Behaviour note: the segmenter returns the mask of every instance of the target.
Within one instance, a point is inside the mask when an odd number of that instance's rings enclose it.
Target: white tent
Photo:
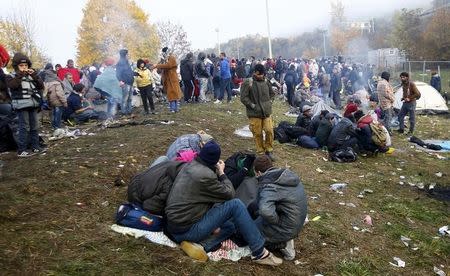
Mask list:
[[[438,91],[431,86],[423,82],[414,82],[421,94],[421,99],[417,100],[416,107],[416,111],[420,113],[445,113],[449,111],[449,110],[444,99]],[[395,93],[395,97],[394,108],[399,109],[401,108],[403,102],[401,100],[403,93],[401,86]]]
[[[327,110],[331,113],[334,113],[340,116],[341,116],[341,112],[334,109],[327,104],[322,100],[320,100],[320,101],[313,105],[312,108],[313,116],[319,115],[322,110]]]

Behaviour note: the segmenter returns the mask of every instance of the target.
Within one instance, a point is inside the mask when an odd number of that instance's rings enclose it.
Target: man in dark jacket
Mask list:
[[[435,88],[438,92],[441,92],[441,78],[438,73],[434,71],[432,74],[430,81],[430,85]]]
[[[416,86],[409,78],[409,74],[406,72],[402,72],[400,75],[402,86],[403,94],[402,99],[403,103],[398,116],[399,126],[398,133],[404,133],[404,117],[409,113],[410,128],[408,134],[413,134],[415,127],[415,118],[416,100],[420,97],[420,93]]]
[[[155,215],[163,215],[167,197],[171,189],[173,182],[178,174],[186,163],[175,161],[169,161],[160,163],[133,177],[129,186],[128,187],[128,201],[140,205],[145,210]]]
[[[116,75],[123,92],[121,108],[121,113],[125,115],[130,115],[132,111],[132,106],[131,106],[133,91],[134,73],[129,63],[128,58],[128,50],[126,49],[119,50],[120,58],[116,66]]]
[[[252,78],[245,81],[242,85],[240,90],[241,96],[241,102],[245,105],[247,116],[249,119],[249,126],[254,138],[256,146],[256,152],[259,154],[267,154],[274,161],[273,150],[273,143],[274,137],[272,116],[271,118],[272,110],[272,103],[275,94],[270,83],[265,77],[265,69],[263,65],[257,63]],[[263,130],[265,133],[265,141],[263,138]]]
[[[327,142],[334,125],[334,123],[337,119],[336,120],[336,115],[331,113],[329,113],[325,115],[325,117],[320,120],[319,125],[315,133],[316,142],[317,142],[320,147],[322,147],[327,146]]]
[[[259,187],[257,203],[259,217],[256,221],[262,232],[266,240],[266,247],[280,249],[286,260],[293,260],[295,256],[294,244],[293,239],[297,237],[303,226],[307,213],[307,200],[303,185],[299,177],[295,173],[288,169],[274,168],[270,159],[266,156],[262,155],[257,157],[254,162],[254,167],[259,183]]]
[[[194,89],[194,70],[193,55],[190,51],[190,53],[186,54],[186,56],[180,63],[180,71],[181,77],[184,87],[184,101],[186,102],[190,102]]]
[[[5,77],[7,86],[10,90],[12,106],[16,110],[18,117],[18,157],[28,157],[41,152],[45,151],[45,149],[41,148],[39,142],[39,127],[37,113],[40,108],[40,104],[42,100],[41,92],[44,88],[43,82],[38,76],[36,71],[31,68],[32,64],[29,58],[23,54],[17,52],[12,59],[12,65],[15,71],[16,72]],[[27,151],[29,143],[31,147],[31,152]]]
[[[224,173],[224,162],[220,160],[220,146],[211,140],[202,148],[198,157],[190,163],[183,167],[173,183],[171,192],[168,197],[165,211],[167,220],[167,229],[176,241],[181,243],[181,249],[191,257],[200,261],[204,261],[208,259],[206,252],[214,250],[223,241],[227,239],[238,230],[242,237],[248,243],[255,262],[268,265],[280,265],[282,261],[264,248],[264,239],[248,213],[244,204],[238,199],[234,199],[235,192],[232,184]]]
[[[210,75],[210,73],[206,70],[205,61],[206,55],[203,51],[198,54],[198,58],[197,61],[195,65],[195,69],[196,75],[199,81],[200,88],[199,97],[199,101],[202,102],[206,102],[206,93],[208,86],[208,82]]]
[[[334,151],[341,148],[346,149],[347,147],[351,147],[357,152],[358,141],[356,137],[357,133],[356,132],[356,127],[354,123],[348,118],[344,117],[334,126],[332,130],[328,139],[328,147],[329,151]]]
[[[331,78],[330,93],[329,97],[332,98],[333,102],[334,102],[336,109],[341,109],[340,91],[341,91],[342,86],[341,77],[337,68],[335,68],[334,67],[332,76]]]
[[[308,105],[304,105],[302,108],[302,113],[298,115],[295,125],[303,128],[308,131],[308,132],[310,135],[309,130],[311,122],[311,118],[313,114],[312,111],[312,107]]]
[[[286,85],[287,89],[287,99],[290,106],[294,106],[293,98],[294,100],[294,95],[295,87],[299,82],[299,78],[297,73],[295,70],[295,65],[291,64],[288,71],[287,71],[285,76],[284,77],[284,81]]]

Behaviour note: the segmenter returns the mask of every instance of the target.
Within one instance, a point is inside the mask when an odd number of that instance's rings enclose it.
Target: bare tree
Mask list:
[[[156,23],[158,35],[159,35],[160,41],[162,47],[168,47],[177,58],[178,59],[182,59],[184,55],[191,51],[191,43],[188,41],[187,34],[181,25],[172,23],[169,21],[164,21]]]

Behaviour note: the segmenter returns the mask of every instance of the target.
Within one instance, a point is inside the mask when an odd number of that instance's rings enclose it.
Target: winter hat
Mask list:
[[[350,115],[354,112],[358,110],[358,106],[354,103],[349,103],[351,104],[348,104],[344,112],[344,117],[348,117]]]
[[[255,171],[258,171],[263,173],[273,166],[272,162],[269,156],[265,155],[260,155],[258,156],[257,156],[253,163],[253,164]]]
[[[384,72],[381,73],[381,78],[387,81],[389,81],[390,77],[390,76],[389,72],[384,71]]]
[[[266,71],[264,65],[260,64],[256,64],[254,70],[255,72],[259,72],[261,74],[265,74]]]
[[[302,113],[304,113],[312,109],[312,107],[308,105],[304,105],[302,108]]]
[[[1,45],[0,46],[0,68],[5,67],[8,63],[10,59],[10,57],[6,49]]]
[[[13,58],[12,61],[12,65],[14,69],[17,69],[18,65],[22,63],[27,63],[29,68],[33,65],[32,64],[29,58],[25,55],[21,53],[16,53]]]
[[[200,151],[199,155],[200,159],[204,161],[208,166],[212,166],[216,165],[220,158],[221,152],[220,146],[214,141],[209,141],[204,145]]]
[[[119,51],[119,55],[122,57],[124,57],[128,54],[128,50],[126,49],[122,49]]]
[[[202,130],[201,130],[196,133],[200,136],[201,140],[202,143],[205,144],[210,141],[213,140],[213,137],[210,135],[206,133]]]
[[[109,57],[107,58],[106,58],[104,62],[105,66],[110,66],[114,65],[115,61],[113,58]]]

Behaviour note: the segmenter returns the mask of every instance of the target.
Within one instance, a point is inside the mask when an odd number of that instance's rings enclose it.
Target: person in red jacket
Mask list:
[[[76,68],[74,66],[74,61],[71,59],[69,59],[65,68],[62,68],[58,70],[57,71],[58,78],[62,81],[64,80],[66,73],[68,73],[72,74],[74,84],[78,84],[80,81],[80,71]]]

